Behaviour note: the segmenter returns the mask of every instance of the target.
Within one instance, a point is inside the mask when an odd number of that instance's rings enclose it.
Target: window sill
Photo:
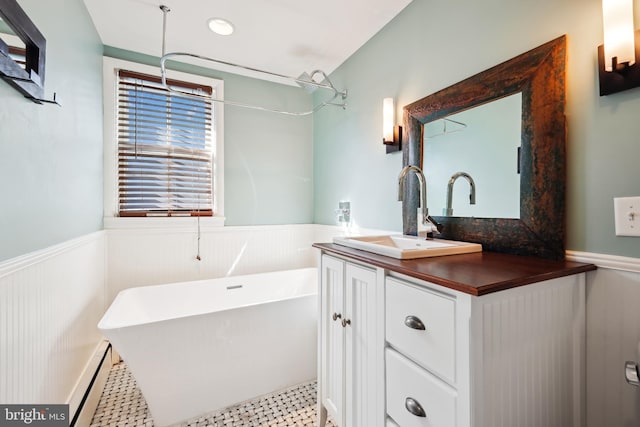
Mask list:
[[[104,229],[109,230],[146,229],[155,229],[186,230],[193,231],[193,228],[197,226],[198,222],[198,217],[103,217]],[[224,227],[225,217],[217,216],[211,217],[200,217],[200,226],[202,229]]]

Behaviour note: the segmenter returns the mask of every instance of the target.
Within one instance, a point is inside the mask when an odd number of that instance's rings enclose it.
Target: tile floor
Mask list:
[[[183,427],[199,427],[203,426],[220,427],[237,427],[244,426],[267,427],[300,426],[315,426],[316,418],[316,383],[312,382],[290,388],[286,390],[256,399],[252,401],[207,414],[179,425]],[[137,426],[150,427],[154,425],[146,403],[134,379],[123,362],[112,368],[98,406],[91,423],[90,427],[123,426]],[[330,419],[326,426],[335,427]]]

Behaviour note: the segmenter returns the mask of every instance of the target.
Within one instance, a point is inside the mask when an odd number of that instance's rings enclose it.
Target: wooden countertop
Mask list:
[[[559,261],[525,256],[512,255],[494,252],[483,252],[406,260],[402,260],[384,256],[331,243],[316,243],[312,246],[324,251],[349,258],[469,294],[479,296],[498,291],[564,276],[595,270],[596,265],[563,260]]]

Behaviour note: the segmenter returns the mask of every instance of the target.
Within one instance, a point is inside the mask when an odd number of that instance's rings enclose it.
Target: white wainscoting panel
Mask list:
[[[640,356],[638,346],[640,342],[640,259],[603,254],[567,251],[567,259],[575,261],[592,263],[598,266],[598,270],[587,273],[586,302],[586,349],[587,353],[586,372],[586,411],[587,427],[598,427],[609,426],[632,427],[640,426],[640,388],[627,384],[624,377],[624,362],[634,360],[640,363]]]
[[[101,338],[96,326],[105,308],[105,233],[100,231],[39,251],[0,263],[0,402],[7,404],[50,403],[66,403]]]
[[[624,365],[626,361],[635,361],[639,363],[638,345],[640,341],[640,273],[603,268],[589,274],[587,285],[587,427],[613,426],[628,427],[640,426],[640,387],[634,387],[626,383],[624,375]]]
[[[110,229],[108,236],[108,302],[112,301],[119,291],[132,287],[239,275],[316,266],[314,250],[311,246],[315,241],[316,226],[311,224],[297,225],[208,227],[202,230],[200,244],[200,262],[195,258],[198,253],[198,236],[196,223],[192,222],[192,226],[177,228],[144,228]]]
[[[583,409],[584,380],[585,279],[581,274],[552,280],[529,287],[520,287],[484,296],[481,311],[476,319],[471,319],[474,326],[482,323],[483,331],[481,358],[475,361],[477,371],[484,377],[475,387],[479,402],[474,415],[475,425],[486,427],[532,427],[539,426],[578,427],[583,426]]]
[[[194,222],[184,227],[130,227],[99,232],[0,263],[0,403],[65,403],[102,338],[95,327],[106,307],[119,290],[136,286],[315,266],[316,252],[310,245],[315,242],[330,242],[333,236],[348,234],[376,234],[376,230],[355,230],[341,227],[309,224],[235,227],[203,226],[200,243],[201,261],[197,261],[197,229]],[[640,389],[627,384],[624,379],[624,361],[640,358],[637,353],[640,336],[640,259],[568,251],[567,259],[597,264],[599,269],[586,275],[586,350],[586,427],[616,426],[627,427],[640,425]],[[565,298],[560,295],[554,295],[547,310]],[[501,317],[508,312],[501,312],[499,325],[510,323]],[[531,300],[527,305],[543,303]]]

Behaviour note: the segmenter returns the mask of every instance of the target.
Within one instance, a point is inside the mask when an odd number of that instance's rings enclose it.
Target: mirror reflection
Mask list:
[[[427,184],[429,214],[439,216],[487,218],[520,218],[520,195],[519,148],[521,143],[522,92],[514,94],[423,124],[422,164]]]
[[[25,53],[26,45],[15,33],[9,25],[0,17],[0,46],[2,46],[2,42],[7,45],[9,58],[11,58],[24,68],[25,66]]]

